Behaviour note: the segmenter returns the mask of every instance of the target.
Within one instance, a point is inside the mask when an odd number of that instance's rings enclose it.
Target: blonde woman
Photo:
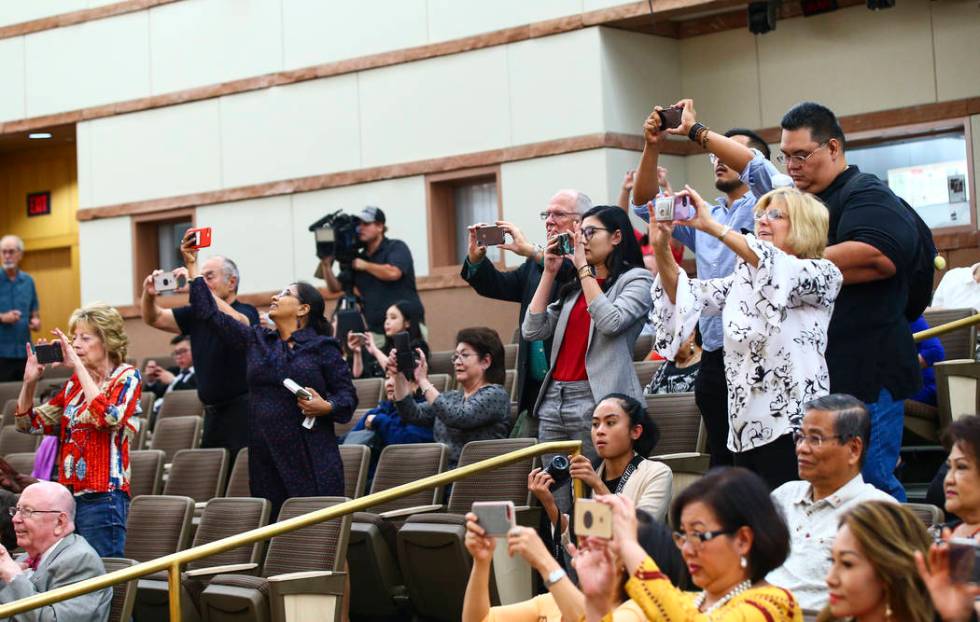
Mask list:
[[[693,219],[676,223],[650,222],[650,237],[661,269],[652,289],[656,351],[671,361],[702,315],[722,315],[729,418],[728,448],[734,453],[735,464],[757,472],[772,489],[796,477],[797,463],[792,433],[802,422],[804,403],[829,393],[829,377],[824,355],[827,342],[827,329],[843,279],[840,269],[822,257],[828,234],[828,210],[815,198],[791,188],[780,188],[761,197],[754,208],[756,235],[745,235],[715,221],[703,199],[689,187],[678,195],[687,195],[697,209]],[[725,278],[706,280],[689,279],[676,263],[668,246],[674,224],[683,224],[717,237],[738,255],[735,272]]]
[[[884,501],[872,501],[860,505],[844,515],[832,548],[832,565],[827,577],[830,604],[818,615],[817,622],[832,622],[847,620],[858,622],[932,622],[935,612],[929,593],[917,570],[916,556],[928,554],[931,540],[922,522],[911,511],[895,503]]]
[[[58,393],[46,403],[33,407],[36,388],[45,368],[37,359],[30,344],[26,345],[27,360],[22,388],[18,399],[16,423],[19,430],[37,434],[60,435],[58,481],[74,493],[76,503],[75,528],[102,557],[123,557],[129,502],[129,437],[137,431],[132,416],[141,395],[141,378],[137,369],[125,363],[128,342],[122,317],[115,309],[104,304],[96,303],[75,310],[69,320],[69,338],[59,328],[53,331],[62,350],[63,364],[73,370],[72,376]],[[28,520],[50,520],[48,508],[28,508],[35,512]]]

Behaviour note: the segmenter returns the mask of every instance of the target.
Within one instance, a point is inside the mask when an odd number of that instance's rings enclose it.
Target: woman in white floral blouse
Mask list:
[[[733,274],[724,278],[708,280],[689,279],[677,265],[668,247],[673,224],[651,221],[650,234],[660,272],[651,291],[655,307],[651,315],[656,331],[654,347],[662,355],[670,359],[693,329],[701,313],[722,315],[724,330],[724,356],[728,389],[729,432],[728,447],[735,455],[736,465],[747,467],[762,476],[772,489],[798,476],[792,431],[801,425],[804,403],[829,392],[829,378],[824,356],[828,326],[843,278],[837,266],[822,258],[827,239],[828,211],[816,198],[792,188],[779,188],[761,197],[755,207],[755,235],[744,235],[715,221],[703,199],[689,187],[684,192],[696,207],[695,217],[682,223],[720,238],[739,257]]]

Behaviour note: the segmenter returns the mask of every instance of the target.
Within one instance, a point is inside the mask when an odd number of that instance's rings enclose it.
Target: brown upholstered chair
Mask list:
[[[242,574],[221,574],[213,577],[202,593],[200,601],[203,618],[209,622],[286,622],[286,606],[300,619],[332,619],[324,615],[325,610],[334,613],[333,619],[338,619],[344,587],[344,566],[351,521],[349,514],[344,517],[271,538],[261,574],[257,576]],[[279,517],[281,521],[347,501],[344,497],[289,498],[282,507]]]
[[[519,344],[515,343],[504,344],[504,350],[505,354],[504,359],[505,366],[504,367],[505,370],[511,370],[516,369],[518,354]]]
[[[674,393],[646,396],[647,411],[656,423],[661,434],[658,444],[654,451],[656,455],[680,453],[702,452],[707,441],[702,426],[700,411],[695,402],[694,393]]]
[[[11,467],[20,474],[30,475],[33,471],[36,452],[20,452],[5,455],[4,458]]]
[[[351,611],[364,616],[395,616],[399,610],[391,595],[403,584],[396,560],[396,521],[421,508],[430,510],[441,509],[442,487],[407,496],[370,508],[368,512],[354,512],[348,555],[351,579]],[[382,449],[370,493],[376,493],[441,472],[446,466],[448,450],[446,446],[438,443],[391,445]]]
[[[957,330],[938,336],[943,347],[945,360],[974,359],[976,345],[977,327],[975,325]],[[939,309],[927,311],[922,315],[929,326],[934,327],[973,315],[978,312],[973,309],[965,308],[957,309]]]
[[[0,382],[0,403],[6,404],[10,400],[17,400],[23,383],[21,382]]]
[[[192,498],[202,508],[204,503],[220,495],[224,489],[225,477],[227,470],[228,450],[221,448],[209,448],[207,449],[187,449],[177,451],[173,459],[168,479],[164,488],[164,495],[180,495]]]
[[[344,423],[334,423],[334,433],[338,438],[347,434],[367,413],[371,409],[363,408],[357,408],[349,421]]]
[[[247,497],[251,496],[248,471],[248,448],[246,447],[239,450],[232,468],[225,493],[224,497]]]
[[[452,362],[452,356],[455,351],[435,351],[430,353],[428,360],[428,364],[430,376],[433,374],[446,374],[454,378],[454,366]]]
[[[165,457],[164,451],[159,450],[132,450],[130,454],[130,494],[132,498],[142,495],[156,495],[161,492],[163,468]]]
[[[204,406],[198,397],[197,392],[193,390],[182,390],[180,391],[173,391],[165,395],[159,412],[157,418],[157,427],[161,420],[170,418],[191,416],[202,417],[204,413]]]
[[[641,386],[645,389],[663,363],[663,361],[653,361],[643,360],[643,361],[634,361],[634,368]]]
[[[184,449],[193,449],[199,446],[201,433],[202,417],[192,416],[170,418],[158,421],[150,445],[150,449],[158,449],[165,452],[165,463],[171,463],[177,451]]]
[[[507,369],[505,372],[505,379],[503,387],[512,402],[516,399],[516,386],[517,371],[513,369]]]
[[[181,601],[184,622],[200,619],[199,606],[200,595],[214,575],[235,572],[253,574],[257,572],[265,543],[261,541],[252,545],[240,547],[199,560],[188,563],[182,574]],[[264,526],[268,523],[271,505],[267,500],[247,497],[229,498],[218,497],[211,500],[206,505],[192,543],[193,547],[201,546],[230,536]],[[169,595],[168,576],[166,570],[140,579],[136,605],[136,618],[142,622],[168,619]]]
[[[113,586],[113,595],[108,622],[127,622],[131,620],[137,592],[138,578]],[[135,560],[124,558],[102,558],[106,574],[138,564]]]
[[[648,335],[640,335],[637,340],[634,346],[633,361],[644,361],[651,351],[653,346],[653,340],[652,335],[646,334]]]
[[[124,551],[126,557],[141,562],[149,561],[185,549],[190,539],[191,525],[194,506],[194,501],[190,497],[160,495],[154,496],[137,496],[132,500],[127,521],[127,534]]]
[[[454,375],[440,373],[440,374],[429,374],[429,380],[437,390],[441,393],[451,389],[454,385]]]
[[[540,509],[529,507],[531,497],[527,487],[527,475],[532,469],[534,458],[528,458],[519,462],[454,482],[445,513],[416,514],[408,518],[398,533],[397,544],[399,565],[413,609],[422,619],[459,620],[462,614],[462,604],[472,561],[464,546],[465,528],[464,514],[470,510],[474,501],[512,501],[517,507],[518,523],[528,526],[537,526]],[[466,444],[461,452],[459,466],[464,466],[534,445],[537,441],[531,437],[510,439],[475,441]],[[524,597],[531,598],[532,577],[526,567],[517,562],[504,573],[498,564],[491,583],[491,600],[497,603],[497,577],[508,577],[519,595],[521,586],[526,590]]]
[[[345,496],[352,499],[363,496],[366,486],[368,469],[370,461],[370,449],[365,445],[355,445],[341,445],[339,449],[344,470],[345,484]]]
[[[15,416],[19,399],[13,398],[15,399],[10,399],[5,402],[3,407],[2,422],[2,426],[13,425],[15,424]]]
[[[7,455],[15,453],[23,453],[34,452],[37,448],[41,440],[42,436],[18,431],[15,425],[11,425],[0,428],[0,455]]]
[[[943,510],[935,505],[922,503],[903,503],[902,505],[913,512],[923,523],[928,528],[945,523],[945,514]]]
[[[357,393],[359,409],[370,409],[377,406],[382,396],[384,378],[359,378],[352,380]]]

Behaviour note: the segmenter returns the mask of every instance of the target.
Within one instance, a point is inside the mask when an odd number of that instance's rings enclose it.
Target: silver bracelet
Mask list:
[[[726,235],[732,230],[732,226],[727,225],[725,226],[724,226],[721,232],[717,237],[717,239],[722,240],[723,240]]]

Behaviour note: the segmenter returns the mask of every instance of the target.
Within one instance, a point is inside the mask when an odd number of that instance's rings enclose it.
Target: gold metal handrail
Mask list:
[[[0,606],[0,620],[20,613],[109,587],[164,570],[168,570],[170,620],[181,621],[180,598],[180,568],[187,563],[333,519],[408,495],[425,490],[444,486],[461,479],[542,454],[564,453],[579,454],[581,447],[580,440],[540,443],[366,496],[189,549],[19,600]],[[575,496],[580,497],[582,493],[581,482],[575,479]]]
[[[913,338],[917,342],[921,341],[925,339],[940,335],[977,324],[980,324],[980,313],[973,315],[930,328],[913,334]]]

